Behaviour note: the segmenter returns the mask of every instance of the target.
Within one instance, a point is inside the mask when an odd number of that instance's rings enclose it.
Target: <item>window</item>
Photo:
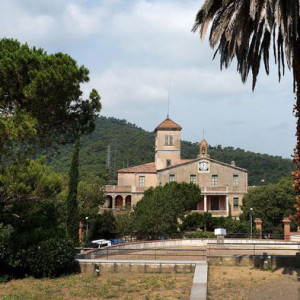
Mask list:
[[[234,209],[238,209],[239,207],[239,198],[233,198],[233,205]]]
[[[172,160],[168,159],[166,161],[166,166],[169,167],[171,166],[171,161]]]
[[[173,144],[173,136],[171,135],[165,135],[165,145],[170,146],[174,145]]]
[[[218,175],[212,175],[212,187],[217,187],[218,185]]]
[[[239,185],[239,179],[238,175],[233,175],[233,186],[236,187]]]
[[[190,175],[190,183],[196,184],[196,175]]]
[[[145,176],[139,176],[139,186],[145,186]]]
[[[174,182],[175,180],[175,175],[174,174],[170,174],[169,177],[169,182]]]

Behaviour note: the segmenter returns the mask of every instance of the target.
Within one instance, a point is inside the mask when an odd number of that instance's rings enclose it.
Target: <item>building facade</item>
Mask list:
[[[241,210],[242,200],[248,188],[248,175],[247,170],[236,166],[234,162],[230,164],[223,163],[210,158],[208,148],[208,144],[204,138],[200,143],[198,157],[194,159],[181,159],[181,127],[170,119],[168,118],[155,128],[155,161],[141,165],[122,169],[118,171],[118,185],[112,186],[113,185],[106,186],[107,201],[105,207],[111,209],[120,209],[123,207],[132,207],[142,198],[144,193],[148,188],[166,184],[173,181],[180,182],[190,182],[199,185],[202,194],[204,198],[197,206],[196,212],[200,213],[209,212],[214,216],[226,216],[239,217]]]

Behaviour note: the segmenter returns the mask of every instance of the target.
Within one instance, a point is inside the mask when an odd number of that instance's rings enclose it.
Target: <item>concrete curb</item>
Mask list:
[[[195,269],[193,283],[191,291],[190,300],[206,300],[207,294],[207,280],[208,266],[206,262],[200,262],[196,264],[196,268]]]
[[[200,264],[204,263],[204,261],[194,260],[123,260],[113,259],[109,260],[105,259],[76,259],[77,262],[82,263],[92,264],[97,263],[97,264],[101,263],[105,264],[106,263],[111,264],[109,263],[114,263],[133,264],[166,264],[189,265],[194,264],[192,265]]]

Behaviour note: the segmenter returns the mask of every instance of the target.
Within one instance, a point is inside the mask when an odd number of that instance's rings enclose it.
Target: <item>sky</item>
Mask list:
[[[229,69],[221,71],[218,58],[212,60],[214,52],[210,47],[207,40],[201,41],[198,35],[191,32],[195,17],[203,1],[187,0],[42,0],[0,0],[0,37],[14,38],[31,46],[41,47],[49,53],[62,52],[70,54],[81,65],[85,65],[90,71],[90,82],[81,87],[86,96],[93,87],[99,91],[103,108],[100,115],[124,119],[151,132],[156,126],[166,118],[168,111],[168,98],[170,98],[169,116],[183,128],[182,135],[183,139],[194,142],[200,141],[204,134],[207,141],[213,146],[218,145],[238,147],[247,150],[290,158],[296,141],[295,136],[296,121],[293,115],[294,96],[292,76],[290,70],[278,84],[277,70],[273,62],[270,76],[266,76],[262,67],[254,94],[251,89],[251,77],[246,84],[242,84],[234,61]]]

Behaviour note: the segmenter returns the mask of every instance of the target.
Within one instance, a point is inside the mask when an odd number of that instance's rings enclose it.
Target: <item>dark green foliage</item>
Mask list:
[[[116,227],[117,237],[120,238],[125,238],[131,240],[134,235],[135,235],[134,225],[134,214],[130,211],[128,211],[124,210],[124,211],[116,215]]]
[[[75,151],[70,178],[69,205],[63,205],[58,201],[62,188],[62,176],[56,174],[44,164],[44,158],[35,161],[29,159],[46,147],[53,146],[59,142],[71,142],[79,134],[90,133],[94,128],[95,114],[101,109],[100,98],[96,90],[92,90],[88,99],[82,99],[81,84],[88,81],[88,71],[84,66],[78,67],[76,61],[69,56],[61,53],[49,55],[42,49],[30,48],[27,44],[21,45],[17,40],[3,39],[0,42],[0,219],[3,224],[0,233],[11,228],[9,242],[3,240],[0,234],[0,272],[16,277],[23,276],[29,272],[27,260],[27,248],[37,249],[38,245],[45,248],[45,256],[47,246],[42,243],[50,238],[65,237],[65,230],[61,230],[66,220],[66,206],[71,212],[67,220],[70,234],[77,237],[78,227],[77,206],[76,199],[78,179],[78,147]],[[44,269],[43,273],[53,277],[63,261],[53,259],[48,264],[54,267],[47,274]],[[69,252],[73,260],[73,252]],[[71,234],[71,225],[73,230]]]
[[[74,268],[74,264],[75,250],[73,244],[70,240],[66,239],[59,239],[51,238],[40,243],[30,248],[27,254],[27,260],[28,266],[30,273],[36,277],[55,277],[72,272]]]
[[[0,218],[4,225],[10,225],[14,230],[12,238],[17,245],[13,245],[15,249],[26,248],[32,244],[37,243],[59,231],[55,230],[58,225],[58,214],[55,203],[58,196],[62,189],[62,176],[54,172],[50,167],[45,164],[44,159],[36,160],[28,160],[5,167],[0,175]]]
[[[201,214],[193,213],[188,215],[183,219],[183,223],[181,225],[181,230],[186,231],[194,230],[199,229],[206,231],[212,231],[217,228],[225,228],[227,231],[227,237],[249,237],[250,233],[250,223],[245,220],[240,221],[232,219],[231,217],[212,217],[211,213],[207,213]]]
[[[128,165],[131,166],[154,161],[154,134],[146,131],[132,124],[128,123],[124,120],[119,120],[112,118],[101,117],[96,119],[96,126],[95,130],[92,134],[82,137],[80,161],[80,166],[81,174],[92,174],[116,180],[116,170]],[[211,158],[230,164],[234,160],[237,166],[248,169],[249,179],[249,185],[258,185],[262,184],[261,180],[264,179],[266,183],[276,183],[283,177],[287,177],[293,169],[293,164],[291,159],[284,159],[278,156],[273,156],[246,151],[239,148],[217,146],[208,148]],[[70,165],[72,151],[70,146],[64,146],[60,148],[60,154],[55,157],[50,157],[50,162],[54,169],[60,172],[67,173]],[[182,141],[182,158],[196,158],[199,151],[198,144]],[[107,146],[111,145],[111,166],[107,173],[106,164]],[[116,169],[114,166],[116,157]]]
[[[91,91],[89,99],[82,99],[81,84],[89,81],[89,71],[83,66],[78,66],[75,60],[68,55],[63,53],[47,54],[43,49],[31,48],[26,44],[21,44],[16,40],[4,38],[0,40],[0,109],[3,113],[3,117],[17,114],[21,112],[33,118],[36,122],[36,126],[38,137],[37,142],[43,141],[48,144],[54,142],[54,140],[65,141],[67,137],[74,137],[78,130],[85,132],[89,132],[93,130],[95,113],[101,109],[100,98],[96,90]]]
[[[284,178],[276,184],[270,184],[263,186],[254,188],[250,190],[245,196],[243,200],[243,207],[242,205],[243,214],[242,218],[248,220],[249,218],[250,208],[253,208],[253,218],[257,217],[262,219],[263,223],[263,229],[264,233],[268,233],[281,234],[283,226],[282,223],[282,219],[291,215],[295,213],[295,209],[294,207],[295,203],[294,196],[295,193],[292,184],[292,180],[289,178]],[[293,220],[291,225],[294,230],[296,225]]]
[[[190,239],[201,239],[212,238],[216,238],[213,232],[199,231],[195,231],[191,232],[188,232],[184,233],[184,237]]]
[[[21,277],[30,273],[27,260],[28,256],[27,251],[30,247],[34,247],[44,241],[50,238],[57,238],[65,236],[65,231],[60,230],[58,221],[60,218],[56,203],[59,196],[62,190],[62,177],[45,164],[43,159],[32,161],[28,160],[5,167],[0,176],[1,187],[0,190],[0,218],[4,225],[0,224],[0,278],[3,274],[6,278],[17,277]]]
[[[78,137],[76,141],[70,170],[69,175],[69,187],[67,199],[67,231],[69,238],[73,241],[74,245],[78,245],[78,232],[79,226],[78,207],[77,194],[79,175],[78,171],[79,161],[79,152],[80,138]]]
[[[226,237],[231,238],[229,237],[236,238],[247,238],[250,236],[251,228],[250,223],[246,220],[235,220],[230,217],[222,217],[218,218],[213,218],[213,228],[225,228],[227,233]]]
[[[116,170],[122,168],[124,161],[124,166],[131,166],[148,162],[154,161],[154,134],[147,132],[140,128],[123,120],[119,120],[112,118],[101,117],[96,119],[96,127],[94,132],[86,136],[83,136],[81,140],[80,165],[80,172],[83,177],[86,174],[96,176],[100,176],[104,179],[116,180]],[[70,164],[72,151],[70,145],[60,147],[60,154],[56,157],[50,157],[50,164],[59,172],[67,173]],[[106,168],[106,161],[108,145],[110,145],[111,151],[111,165],[109,169]]]
[[[151,188],[145,192],[144,196],[137,204],[134,211],[134,222],[137,236],[140,238],[149,239],[156,239],[162,236],[173,236],[177,234],[178,224],[178,218],[183,218],[185,211],[196,209],[197,204],[201,201],[202,198],[199,186],[192,184],[172,182],[167,184],[164,186],[159,186],[155,188]]]
[[[1,223],[0,224],[0,267],[1,265],[0,272],[0,283],[9,280],[10,276],[12,273],[12,269],[13,265],[12,263],[11,240],[11,236],[13,232],[13,229],[11,225],[5,226]]]
[[[213,228],[213,219],[211,214],[206,212],[207,213],[201,214],[197,213],[193,213],[189,214],[184,218],[182,223],[180,227],[181,227],[181,230],[186,231],[199,229],[208,230],[212,230]]]
[[[92,177],[86,178],[79,181],[78,188],[78,210],[79,220],[83,221],[87,216],[90,220],[95,219],[99,212],[99,207],[105,203],[106,197],[104,190],[104,182],[98,177]]]
[[[116,220],[112,212],[110,211],[104,211],[103,213],[98,215],[94,221],[92,221],[91,226],[89,237],[90,240],[103,239],[112,239],[116,237]]]

